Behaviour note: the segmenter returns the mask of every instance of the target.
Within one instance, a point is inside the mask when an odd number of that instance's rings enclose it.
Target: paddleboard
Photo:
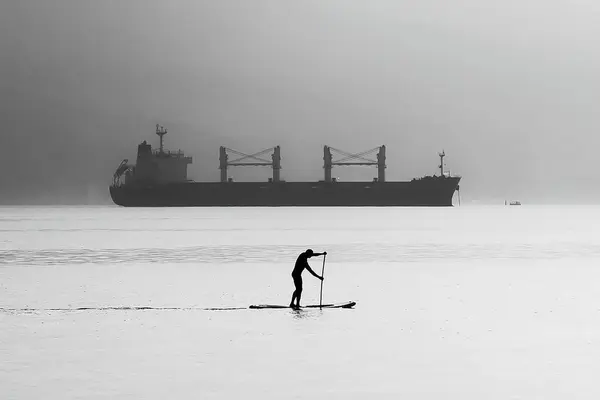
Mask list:
[[[311,308],[351,308],[355,306],[357,302],[350,301],[350,302],[331,304],[323,304],[322,306],[318,305],[311,305],[301,306],[300,309]],[[252,309],[296,309],[289,306],[279,305],[274,305],[265,304],[261,305],[250,305],[249,308]]]

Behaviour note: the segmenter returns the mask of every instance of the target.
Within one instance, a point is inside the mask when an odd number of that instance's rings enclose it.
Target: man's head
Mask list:
[[[305,253],[309,258],[313,256],[314,253],[312,249],[307,249]]]

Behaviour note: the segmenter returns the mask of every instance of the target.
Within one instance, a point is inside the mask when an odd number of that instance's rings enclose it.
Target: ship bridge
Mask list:
[[[121,176],[125,175],[125,184],[130,184],[134,183],[143,184],[158,184],[188,182],[187,166],[192,163],[192,157],[186,156],[182,150],[173,151],[165,150],[163,144],[163,137],[167,134],[167,130],[163,127],[157,124],[156,127],[156,133],[160,138],[160,145],[159,149],[153,150],[151,145],[145,141],[138,145],[137,156],[135,166],[127,165],[127,160],[123,161],[115,173],[114,182],[115,187],[119,185]]]

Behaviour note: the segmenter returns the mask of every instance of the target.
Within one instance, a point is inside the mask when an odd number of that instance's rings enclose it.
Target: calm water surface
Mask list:
[[[585,206],[539,207],[462,207],[438,209],[401,208],[127,209],[112,207],[0,208],[0,398],[5,399],[160,399],[171,398],[220,399],[254,398],[259,399],[450,399],[597,399],[600,395],[595,375],[600,368],[600,207]],[[247,310],[249,304],[288,304],[294,287],[290,275],[297,254],[307,248],[327,252],[323,302],[357,301],[354,310]],[[319,304],[319,282],[305,272],[302,304]],[[322,257],[311,259],[311,265],[320,273]],[[229,308],[237,310],[210,311],[205,308]]]

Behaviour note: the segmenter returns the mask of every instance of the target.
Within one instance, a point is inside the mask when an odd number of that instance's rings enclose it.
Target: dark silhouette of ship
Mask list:
[[[388,182],[385,178],[385,145],[357,154],[352,154],[324,145],[324,180],[315,182],[287,182],[280,179],[281,155],[279,146],[253,154],[246,154],[224,147],[220,147],[220,163],[221,177],[220,182],[193,182],[187,178],[187,167],[193,160],[181,151],[164,151],[163,146],[163,137],[168,131],[157,124],[156,133],[160,138],[160,148],[156,151],[145,141],[139,144],[135,166],[128,164],[128,160],[123,160],[114,174],[112,184],[109,188],[112,200],[117,205],[131,207],[236,206],[452,206],[454,192],[459,190],[460,176],[453,176],[444,170],[444,152],[440,153],[440,175],[426,176],[408,181]],[[332,166],[343,166],[358,165],[377,166],[378,177],[369,182],[342,182],[332,177]],[[265,182],[234,182],[227,173],[230,166],[271,166],[274,175]],[[272,150],[271,161],[260,157]],[[378,150],[376,161],[366,157]],[[333,152],[343,157],[334,162]],[[229,153],[238,157],[229,161]]]

